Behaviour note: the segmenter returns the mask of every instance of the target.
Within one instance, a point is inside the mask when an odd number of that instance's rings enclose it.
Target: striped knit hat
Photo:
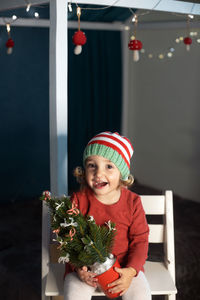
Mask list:
[[[91,139],[87,145],[84,151],[83,158],[84,166],[86,160],[89,156],[98,155],[103,157],[111,161],[119,170],[121,174],[122,178],[122,180],[127,180],[130,173],[130,160],[133,154],[134,150],[128,138],[121,136],[116,132],[115,133],[107,132],[102,132]]]

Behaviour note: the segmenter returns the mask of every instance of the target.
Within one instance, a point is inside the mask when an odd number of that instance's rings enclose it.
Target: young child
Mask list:
[[[133,148],[129,140],[125,137],[121,136],[117,133],[106,132],[102,132],[91,139],[84,150],[83,158],[84,170],[79,167],[75,168],[75,175],[82,186],[80,192],[72,194],[72,199],[83,214],[93,216],[98,225],[102,225],[110,220],[116,224],[117,232],[112,253],[118,258],[121,268],[114,268],[121,276],[109,285],[109,291],[114,293],[121,292],[123,300],[151,300],[151,294],[149,286],[144,274],[143,266],[147,257],[148,249],[148,240],[149,230],[140,197],[126,188],[133,183],[133,178],[130,174],[130,160],[133,153]],[[64,300],[90,300],[92,294],[97,286],[97,280],[94,273],[90,272],[86,266],[73,272],[69,265],[67,265],[66,275],[64,285]]]

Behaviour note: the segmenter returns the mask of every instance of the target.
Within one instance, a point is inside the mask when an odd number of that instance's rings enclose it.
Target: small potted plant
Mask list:
[[[107,284],[117,279],[119,275],[114,269],[114,267],[121,267],[112,253],[112,248],[116,231],[114,222],[109,221],[103,226],[98,226],[92,216],[85,216],[79,211],[74,202],[71,202],[70,197],[63,196],[61,197],[51,197],[51,193],[48,191],[44,191],[41,200],[45,201],[50,210],[51,216],[51,223],[52,229],[56,236],[56,241],[59,243],[60,255],[58,262],[69,263],[78,268],[84,266],[88,266],[92,272],[97,273],[98,283],[105,294],[110,298],[114,298],[119,296],[119,293],[113,294],[109,293],[108,290]]]

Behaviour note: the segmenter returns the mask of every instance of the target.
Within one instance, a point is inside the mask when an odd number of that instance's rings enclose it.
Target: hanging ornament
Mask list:
[[[139,52],[142,48],[142,42],[138,40],[134,39],[135,40],[130,40],[129,44],[128,45],[129,49],[133,51],[133,59],[135,62],[139,61]]]
[[[189,37],[185,37],[184,39],[184,43],[186,46],[186,50],[189,51],[190,50],[190,46],[192,43],[192,39]]]
[[[14,41],[12,39],[10,35],[10,24],[8,23],[7,22],[6,27],[8,35],[8,39],[6,43],[7,50],[7,54],[11,55],[10,54],[12,53],[14,45]]]
[[[6,43],[7,50],[7,54],[12,54],[13,49],[14,45],[14,41],[10,38],[9,38]]]
[[[190,33],[190,19],[191,19],[188,15],[187,22],[187,30],[188,36],[183,39],[183,41],[186,46],[186,50],[189,51],[190,51],[190,46],[192,43],[192,39],[189,37]]]
[[[81,8],[79,7],[77,7],[78,24],[78,31],[75,32],[72,38],[73,43],[77,46],[74,49],[74,54],[79,55],[82,51],[82,46],[86,43],[87,39],[84,32],[80,30],[80,24]]]
[[[128,48],[133,51],[133,59],[135,62],[139,61],[139,52],[142,48],[142,46],[143,46],[141,41],[136,39],[136,31],[138,20],[137,15],[134,15],[133,19],[131,20],[134,20],[134,37],[131,38],[129,44],[128,43]]]

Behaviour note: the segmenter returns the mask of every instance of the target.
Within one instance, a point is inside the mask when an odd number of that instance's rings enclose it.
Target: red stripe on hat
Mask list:
[[[123,136],[123,137],[130,145],[133,151],[134,151],[134,149],[130,141],[127,137]]]
[[[94,137],[95,138],[100,137],[104,137],[109,138],[117,142],[124,148],[128,155],[130,161],[132,155],[131,155],[130,151],[126,145],[125,143],[116,137],[111,134],[110,135],[106,135],[102,133],[103,134],[100,134]],[[126,139],[127,141],[130,145],[132,149],[133,149],[133,148],[129,140],[127,139]],[[115,134],[119,135],[120,138],[125,138],[121,136],[120,136],[116,131]]]
[[[123,153],[118,147],[113,144],[102,140],[103,141],[99,140],[94,140],[96,141],[92,141],[88,143],[88,146],[92,144],[99,144],[104,145],[110,148],[111,148],[116,151],[121,155],[128,167],[130,170],[130,164],[126,158]]]

